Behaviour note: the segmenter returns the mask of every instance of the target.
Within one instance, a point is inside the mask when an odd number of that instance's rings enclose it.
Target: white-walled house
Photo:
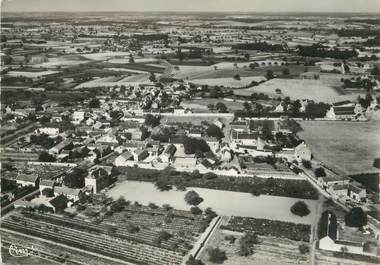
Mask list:
[[[35,131],[36,134],[46,134],[52,137],[58,136],[59,132],[59,128],[47,127],[43,127],[41,128],[37,128]]]
[[[295,159],[298,161],[306,160],[308,161],[312,159],[312,155],[311,151],[308,147],[304,141],[297,146],[295,147],[294,152]]]
[[[37,187],[39,184],[39,179],[40,179],[37,175],[31,174],[33,175],[19,174],[16,178],[16,183],[22,186],[32,186]]]
[[[204,139],[210,148],[213,153],[215,153],[219,150],[220,146],[220,141],[215,137],[205,137],[202,139]]]
[[[54,188],[54,192],[55,196],[61,195],[62,194],[64,195],[70,200],[76,201],[79,200],[79,194],[81,193],[81,189],[75,189],[63,186],[61,186],[63,187],[57,186],[55,187]]]
[[[365,236],[361,237],[356,237],[354,238],[345,236],[346,231],[350,233],[355,233],[358,228],[353,228],[345,227],[345,225],[337,220],[337,216],[331,211],[327,210],[328,211],[323,212],[321,217],[319,231],[319,243],[318,245],[320,249],[336,252],[342,252],[343,248],[347,253],[362,255],[368,255],[373,256],[377,255],[371,252],[366,252],[364,248],[364,240],[366,240]],[[359,233],[363,234],[362,232]]]
[[[48,180],[44,179],[40,181],[39,188],[40,192],[41,192],[45,189],[52,189],[53,191],[55,183],[53,180]]]

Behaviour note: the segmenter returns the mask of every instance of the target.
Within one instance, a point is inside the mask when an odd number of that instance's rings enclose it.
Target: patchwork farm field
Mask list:
[[[279,66],[281,65],[265,66],[260,66],[250,70],[249,66],[252,62],[237,63],[235,64],[231,62],[225,62],[207,66],[191,65],[177,65],[177,70],[172,70],[171,76],[174,78],[191,80],[195,83],[205,80],[205,84],[214,85],[224,85],[228,87],[229,83],[222,83],[229,79],[234,80],[233,76],[237,74],[241,76],[242,78],[247,77],[255,77],[259,79],[251,79],[257,81],[263,80],[265,75],[268,70],[272,70],[275,75],[281,75],[283,69],[288,68],[291,76],[297,76],[305,71],[305,67],[300,65]],[[211,82],[209,79],[222,79],[220,82],[216,81]]]
[[[11,71],[6,74],[9,76],[15,77],[17,76],[21,76],[29,78],[35,78],[48,75],[55,74],[59,72],[57,71],[45,70],[47,71]]]
[[[49,68],[62,66],[63,67],[67,67],[81,64],[88,63],[89,59],[81,55],[65,55],[67,56],[63,56],[54,58],[49,58],[47,62],[45,62],[38,64],[33,65],[33,67],[44,67]]]
[[[211,78],[195,79],[191,80],[193,84],[194,83],[198,85],[219,86],[225,86],[234,88],[238,88],[245,87],[251,84],[252,82],[253,81],[258,82],[266,79],[262,76],[250,76],[248,77],[241,77],[239,81],[231,77],[229,78]]]
[[[310,147],[315,157],[332,168],[344,174],[354,174],[362,172],[374,172],[376,169],[372,166],[374,158],[380,157],[380,121],[362,122],[345,122],[323,121],[299,121],[303,129],[298,135],[305,140]]]
[[[136,86],[143,83],[146,84],[153,84],[149,79],[149,74],[145,73],[146,74],[142,73],[141,74],[131,75],[132,76],[118,77],[112,77],[100,78],[85,82],[75,87],[76,89],[83,88],[104,87],[111,87],[116,85],[118,86],[125,85],[129,85]]]
[[[288,96],[292,99],[310,99],[319,102],[333,103],[345,100],[357,100],[358,95],[365,96],[365,93],[344,93],[340,90],[331,85],[331,80],[323,80],[325,79],[317,80],[289,79],[273,79],[254,87],[246,89],[236,90],[233,92],[237,95],[241,95],[245,96],[250,95],[255,92],[258,93],[263,93],[273,97],[276,97],[280,96],[284,97]],[[280,89],[282,93],[277,95],[276,89]]]

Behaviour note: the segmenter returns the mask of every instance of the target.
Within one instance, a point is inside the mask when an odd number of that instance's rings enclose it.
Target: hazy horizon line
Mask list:
[[[261,14],[379,14],[380,16],[380,11],[368,11],[364,12],[348,11],[204,11],[206,10],[200,11],[147,11],[110,11],[53,11],[55,10],[47,11],[25,11],[19,10],[21,11],[1,11],[1,13],[59,13],[235,13],[248,14],[252,13]]]

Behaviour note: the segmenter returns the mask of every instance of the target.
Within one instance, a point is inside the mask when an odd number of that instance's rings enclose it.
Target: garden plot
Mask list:
[[[291,222],[306,224],[311,224],[315,218],[315,214],[318,202],[314,200],[304,200],[308,205],[311,212],[307,217],[300,217],[295,215],[290,212],[290,208],[298,199],[285,197],[261,195],[256,197],[248,193],[216,190],[201,188],[189,188],[186,190],[194,190],[205,200],[198,206],[203,209],[210,207],[215,210],[218,214],[223,215],[232,216],[230,215],[263,218]],[[116,199],[123,195],[126,200],[137,201],[143,204],[148,204],[152,202],[158,205],[162,205],[168,203],[176,209],[183,210],[189,210],[190,206],[184,201],[184,197],[187,191],[169,190],[171,191],[162,191],[157,190],[153,183],[132,181],[125,181],[118,184],[107,193],[107,194]],[[219,198],[225,198],[222,200]]]
[[[263,93],[273,97],[277,97],[279,96],[284,97],[288,96],[292,99],[310,99],[319,102],[332,103],[341,101],[346,100],[356,100],[359,94],[357,93],[348,94],[344,94],[332,86],[327,84],[322,80],[312,80],[290,79],[277,79],[277,78],[268,81],[257,86],[245,89],[234,91],[235,94],[247,96],[253,93]],[[276,89],[280,89],[282,93],[277,95]],[[364,92],[363,94],[360,96],[364,96]]]
[[[133,263],[152,264],[160,265],[167,264],[180,264],[190,245],[194,238],[189,236],[187,241],[170,234],[161,242],[159,228],[155,231],[150,229],[155,223],[157,227],[157,221],[163,224],[166,212],[156,221],[149,218],[152,214],[150,209],[141,219],[149,222],[150,226],[144,227],[139,227],[139,230],[134,233],[130,232],[127,227],[117,226],[110,230],[110,225],[106,224],[93,224],[78,218],[74,219],[56,215],[48,214],[38,214],[31,212],[16,213],[2,222],[2,227],[25,234],[31,235],[84,250]],[[173,218],[173,223],[186,230],[186,222],[178,223]],[[160,240],[160,245],[154,243],[156,239]],[[145,210],[136,209],[139,213]]]
[[[253,264],[264,265],[295,265],[293,264],[305,265],[309,264],[309,254],[304,255],[299,252],[298,247],[301,243],[297,241],[290,240],[285,238],[280,238],[265,236],[259,236],[259,243],[253,245],[253,254],[244,257],[239,255],[240,244],[239,241],[243,234],[243,233],[222,229],[219,227],[212,235],[206,246],[200,254],[200,258],[205,264],[209,265],[213,264],[208,259],[207,249],[217,247],[226,253],[227,260],[222,263],[228,265],[233,265],[237,264],[242,265],[249,265]],[[227,237],[234,237],[235,238],[234,242],[229,241]],[[226,218],[224,218],[221,223],[222,225],[226,223]]]
[[[376,169],[372,166],[374,158],[380,157],[380,121],[362,122],[324,121],[300,121],[303,131],[299,133],[300,138],[305,140],[310,147],[314,156],[319,160],[333,168],[345,174],[354,174],[362,172],[375,172]]]

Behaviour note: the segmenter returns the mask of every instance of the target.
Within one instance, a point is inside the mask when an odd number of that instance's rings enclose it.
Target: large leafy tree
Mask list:
[[[361,207],[354,207],[346,214],[345,218],[345,222],[347,226],[354,227],[361,227],[366,225],[368,220],[367,218],[367,214],[365,213]]]

